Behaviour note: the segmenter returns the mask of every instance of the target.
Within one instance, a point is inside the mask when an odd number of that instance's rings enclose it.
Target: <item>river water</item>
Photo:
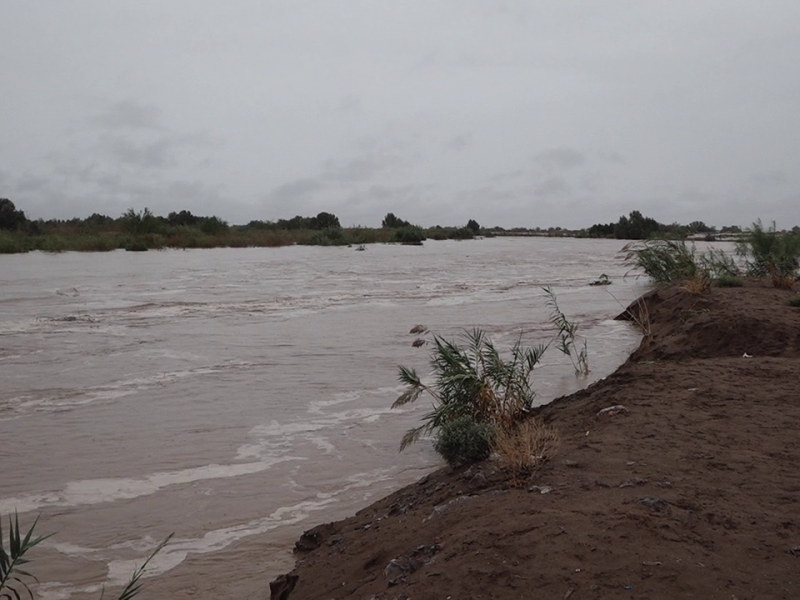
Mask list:
[[[462,242],[426,242],[424,246],[371,245],[363,253],[351,248],[300,247],[91,254],[26,254],[0,258],[0,514],[18,511],[24,528],[40,513],[39,532],[55,534],[32,552],[30,568],[41,580],[37,595],[46,600],[98,598],[101,584],[113,591],[167,533],[175,532],[173,540],[151,563],[152,586],[142,598],[264,598],[271,578],[292,567],[291,545],[305,528],[349,515],[370,502],[417,479],[441,464],[426,440],[398,454],[398,441],[430,406],[426,399],[400,410],[389,407],[398,394],[397,364],[426,370],[430,344],[414,349],[410,327],[420,323],[449,338],[475,326],[483,327],[502,349],[521,336],[524,343],[546,343],[553,335],[541,286],[553,286],[561,308],[588,339],[591,378],[577,379],[568,361],[551,348],[533,382],[542,404],[611,373],[638,344],[638,334],[627,324],[610,319],[647,288],[644,281],[623,277],[618,241],[535,238],[499,238]],[[603,272],[613,280],[611,287],[588,286]]]

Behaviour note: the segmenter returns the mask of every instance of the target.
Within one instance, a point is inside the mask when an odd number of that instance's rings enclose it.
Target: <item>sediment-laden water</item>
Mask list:
[[[28,254],[0,258],[0,514],[18,510],[24,526],[41,513],[39,532],[56,534],[34,551],[31,568],[42,582],[38,594],[46,600],[98,598],[100,586],[122,583],[160,539],[175,531],[174,539],[152,562],[159,597],[247,597],[255,589],[261,598],[271,577],[292,567],[291,545],[301,531],[321,522],[348,516],[374,499],[415,480],[441,463],[425,441],[397,454],[400,437],[428,407],[427,399],[402,410],[389,409],[399,392],[396,365],[407,364],[425,372],[430,345],[413,348],[410,327],[420,323],[449,338],[473,326],[483,327],[502,348],[521,337],[525,343],[547,342],[553,335],[541,286],[553,286],[562,309],[588,339],[591,379],[576,379],[568,361],[551,349],[535,379],[542,403],[613,372],[639,341],[635,329],[610,319],[645,289],[646,282],[624,277],[616,241],[533,238],[503,238],[463,242],[427,242],[422,248],[379,244],[366,249],[301,247],[94,254]],[[588,286],[604,272],[614,281],[610,287]]]

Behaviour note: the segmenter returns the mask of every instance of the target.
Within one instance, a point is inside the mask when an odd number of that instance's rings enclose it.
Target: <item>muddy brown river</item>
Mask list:
[[[55,534],[32,552],[30,568],[39,578],[38,597],[48,600],[98,598],[103,585],[112,593],[162,538],[174,531],[174,539],[153,561],[142,598],[264,598],[271,578],[292,567],[291,545],[301,532],[317,523],[345,517],[379,497],[413,481],[441,464],[426,439],[399,454],[399,438],[430,407],[427,399],[398,411],[389,407],[398,394],[397,364],[405,364],[426,372],[430,344],[414,349],[410,328],[419,323],[446,337],[458,336],[466,328],[483,327],[502,349],[521,336],[524,343],[546,343],[553,335],[542,286],[553,286],[562,309],[588,339],[591,378],[576,378],[568,360],[551,348],[533,382],[542,403],[610,374],[639,342],[636,330],[611,318],[646,289],[646,281],[623,277],[619,241],[534,238],[498,238],[464,242],[427,242],[421,247],[374,245],[366,249],[301,247],[92,254],[71,253],[0,256],[0,514],[18,511],[24,527],[40,513],[39,532]],[[604,272],[614,283],[608,287],[588,286]]]

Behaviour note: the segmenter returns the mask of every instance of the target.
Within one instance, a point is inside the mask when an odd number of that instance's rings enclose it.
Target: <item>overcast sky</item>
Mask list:
[[[591,226],[636,209],[663,222],[702,220],[712,225],[747,224],[759,217],[785,228],[800,223],[800,6],[798,0],[547,0],[283,0],[0,0],[0,197],[9,197],[32,218],[67,218],[99,212],[116,217],[128,208],[215,214],[233,223],[334,212],[344,225],[377,226],[388,211],[420,225],[462,224],[472,217],[485,226]]]

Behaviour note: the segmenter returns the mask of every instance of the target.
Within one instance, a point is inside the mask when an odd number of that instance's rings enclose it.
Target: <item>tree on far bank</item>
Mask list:
[[[473,219],[470,219],[467,223],[466,227],[471,230],[475,234],[479,233],[480,229],[480,226],[478,222]]]
[[[23,211],[17,209],[12,201],[6,198],[0,198],[0,229],[12,230],[21,229],[27,224],[28,220]]]
[[[648,217],[644,217],[640,211],[635,210],[630,213],[628,217],[621,216],[614,229],[614,237],[618,239],[646,239],[658,232],[661,226],[656,220]]]
[[[322,211],[317,216],[310,219],[310,229],[337,229],[341,228],[340,222],[337,216],[334,214]]]
[[[396,228],[409,227],[411,224],[407,221],[400,219],[390,212],[384,218],[382,222],[382,228]]]

